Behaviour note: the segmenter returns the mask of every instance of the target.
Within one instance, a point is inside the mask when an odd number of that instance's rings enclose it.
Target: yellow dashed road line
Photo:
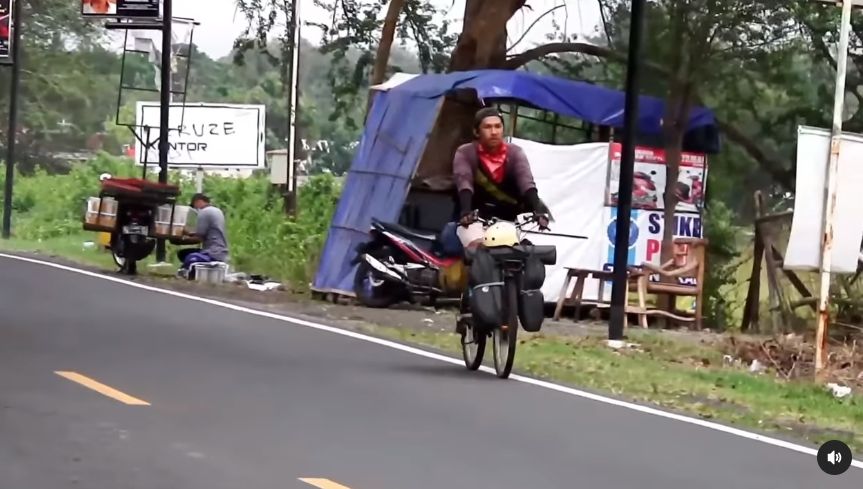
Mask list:
[[[82,385],[103,395],[128,405],[149,406],[150,403],[124,393],[90,378],[75,372],[65,371],[55,371],[56,374],[78,384]]]

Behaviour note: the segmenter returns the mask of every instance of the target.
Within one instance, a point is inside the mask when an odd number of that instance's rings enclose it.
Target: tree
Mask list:
[[[112,77],[119,73],[118,57],[102,46],[105,37],[101,27],[82,18],[80,12],[80,4],[63,0],[29,0],[22,5],[24,26],[22,39],[21,68],[21,98],[18,134],[19,151],[18,160],[22,170],[29,171],[38,160],[49,165],[55,152],[62,151],[76,151],[85,146],[85,141],[102,132],[109,110],[101,96],[110,93],[116,94],[116,81]],[[8,117],[8,97],[1,97],[0,102],[0,117],[5,121]],[[10,70],[0,70],[0,86],[9,87]],[[0,132],[4,151],[8,130],[3,122]]]

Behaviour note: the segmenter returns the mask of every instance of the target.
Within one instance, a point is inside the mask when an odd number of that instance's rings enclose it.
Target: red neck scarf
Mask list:
[[[504,175],[504,165],[507,155],[508,145],[503,142],[494,150],[490,150],[486,148],[481,144],[477,144],[478,150],[479,162],[491,176],[492,181],[499,184],[503,181]]]

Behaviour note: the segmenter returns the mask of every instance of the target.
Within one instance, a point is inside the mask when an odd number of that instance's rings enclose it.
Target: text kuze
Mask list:
[[[225,122],[219,123],[193,124],[189,126],[185,125],[181,126],[180,133],[182,135],[202,137],[209,136],[228,136],[236,133],[233,122]],[[203,142],[175,142],[169,144],[172,150],[185,150],[190,152],[195,151],[206,151],[208,144]]]

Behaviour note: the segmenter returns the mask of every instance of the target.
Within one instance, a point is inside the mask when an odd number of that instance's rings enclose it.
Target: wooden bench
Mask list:
[[[667,317],[677,321],[694,323],[695,328],[700,330],[702,326],[703,312],[703,290],[706,260],[706,254],[707,240],[698,238],[676,238],[674,242],[674,255],[672,259],[658,267],[649,263],[643,263],[641,272],[630,273],[630,290],[634,282],[637,291],[639,323],[642,328],[648,328],[647,315],[657,315]],[[645,297],[649,294],[653,295],[686,296],[694,297],[696,302],[695,314],[687,317],[673,312],[667,312],[660,309],[648,309]],[[650,275],[659,275],[660,279],[666,281],[656,282],[650,281]],[[678,281],[682,278],[694,281],[694,285],[682,284]]]

